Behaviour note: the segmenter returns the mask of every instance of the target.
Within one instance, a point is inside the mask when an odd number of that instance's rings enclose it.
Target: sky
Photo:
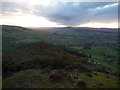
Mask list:
[[[117,28],[118,26],[118,3],[116,2],[82,2],[74,1],[68,2],[68,0],[61,1],[45,0],[5,0],[1,2],[0,3],[2,6],[0,12],[0,24],[14,25],[28,27],[64,27],[68,26],[79,27],[87,27],[104,28]]]

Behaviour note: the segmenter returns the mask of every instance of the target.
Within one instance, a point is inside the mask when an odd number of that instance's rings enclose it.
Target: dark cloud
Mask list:
[[[112,4],[105,7],[94,9],[90,11],[93,12],[93,16],[91,16],[92,20],[92,21],[105,22],[109,23],[110,22],[117,22],[118,18],[118,4],[117,3],[113,4]]]
[[[29,4],[21,2],[22,3],[18,2],[1,2],[0,3],[2,3],[2,7],[1,7],[3,12],[9,12],[7,13],[12,12],[18,12],[19,11],[26,12],[30,10],[29,5]]]
[[[110,22],[117,21],[118,9],[117,10],[118,6],[116,5],[112,5],[115,3],[107,2],[75,2],[77,3],[73,2],[60,2],[62,3],[58,2],[60,3],[53,3],[49,6],[43,7],[45,6],[38,6],[40,5],[35,6],[35,8],[34,13],[39,16],[43,16],[47,18],[52,21],[64,24],[65,25],[76,25],[85,23],[90,22]]]
[[[116,5],[112,5],[115,3],[109,2],[54,2],[47,6],[41,5],[42,4],[33,6],[35,7],[30,6],[28,3],[20,2],[22,3],[14,2],[2,2],[2,12],[8,12],[7,14],[15,12],[19,12],[20,11],[24,13],[30,13],[34,14],[38,16],[42,16],[46,18],[51,21],[66,25],[77,25],[90,22],[110,22],[117,21],[118,13],[118,6]]]

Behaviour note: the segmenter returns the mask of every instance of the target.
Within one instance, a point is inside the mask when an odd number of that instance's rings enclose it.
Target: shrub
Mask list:
[[[78,81],[77,86],[80,87],[86,87],[88,85],[83,81]]]

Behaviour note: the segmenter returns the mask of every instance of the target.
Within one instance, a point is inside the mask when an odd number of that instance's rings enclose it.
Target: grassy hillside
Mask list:
[[[34,68],[45,68],[50,66],[50,67],[54,69],[58,69],[63,68],[63,69],[71,67],[72,68],[79,68],[79,66],[81,67],[80,70],[85,71],[89,71],[89,68],[85,68],[87,67],[83,66],[88,64],[92,67],[95,67],[95,65],[91,63],[90,63],[83,58],[77,55],[76,55],[73,53],[68,52],[63,49],[53,45],[42,42],[40,43],[35,43],[22,45],[18,47],[17,48],[10,51],[3,52],[3,76],[5,76],[9,75],[9,73],[13,74],[12,73],[27,69]]]
[[[44,31],[42,28],[38,30],[36,29],[31,29],[20,27],[3,25],[2,34],[3,47],[2,49],[3,53],[2,58],[3,56],[3,87],[6,88],[14,88],[18,87],[23,88],[21,87],[48,88],[46,87],[53,88],[59,87],[62,88],[74,88],[85,87],[89,88],[93,87],[104,88],[102,87],[109,88],[117,88],[118,78],[116,74],[117,74],[119,67],[117,63],[118,63],[118,56],[117,51],[118,47],[117,38],[117,30],[106,29],[102,29],[80,28],[44,28]],[[22,77],[26,76],[26,78]],[[65,76],[64,78],[62,77]]]
[[[90,58],[88,59],[92,62],[97,62],[104,66],[104,67],[113,71],[114,72],[118,71],[118,69],[120,69],[119,65],[117,64],[118,62],[118,51],[119,47],[118,40],[118,30],[116,29],[109,29],[105,28],[101,29],[89,28],[47,28],[33,29],[29,29],[20,27],[3,25],[2,31],[3,51],[6,51],[15,48],[20,45],[28,43],[41,42],[41,41],[49,43],[60,46],[66,47],[79,54],[84,54]]]
[[[118,81],[117,76],[110,72],[104,71],[99,71],[100,68],[98,67],[102,67],[101,65],[97,65],[97,66],[85,60],[85,58],[79,56],[69,52],[65,51],[61,48],[60,47],[45,43],[41,42],[42,43],[35,43],[22,45],[16,48],[17,49],[12,49],[11,51],[7,51],[3,52],[3,88],[49,88],[83,88],[81,87],[88,88],[117,88],[117,85]],[[53,77],[53,80],[48,79],[53,75],[52,72],[56,72],[56,77]]]
[[[75,77],[76,75],[78,78],[77,80],[73,80],[74,83],[71,82],[70,79],[66,79],[68,78],[67,76],[61,77],[61,78],[54,81],[49,80],[50,75],[51,74],[47,72],[43,73],[42,70],[38,70],[28,69],[30,70],[21,71],[15,74],[14,74],[10,77],[3,80],[3,88],[81,88],[79,87],[88,88],[114,88],[118,87],[117,84],[118,79],[114,76],[107,74],[99,72],[95,72],[79,73],[74,71],[70,72],[67,72],[67,74],[72,75]],[[82,80],[85,84],[75,85]],[[85,74],[92,74],[93,76],[94,77],[90,77]],[[104,85],[98,85],[102,83]],[[57,70],[52,70],[55,71]],[[58,72],[60,72],[59,70]]]

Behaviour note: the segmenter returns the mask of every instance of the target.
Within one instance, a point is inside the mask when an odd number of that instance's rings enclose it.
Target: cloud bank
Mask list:
[[[2,13],[7,12],[7,14],[13,12],[17,12],[28,13],[33,14],[37,16],[41,16],[45,18],[50,21],[65,25],[70,26],[68,25],[74,26],[86,23],[93,22],[102,23],[106,23],[117,22],[118,20],[118,3],[110,2],[53,2],[46,6],[38,3],[39,4],[31,5],[30,3],[24,2],[2,2]]]
[[[82,2],[84,3],[79,2],[75,3],[71,2],[67,2],[65,3],[54,3],[49,6],[45,7],[43,5],[43,7],[38,5],[33,8],[35,8],[34,13],[35,14],[39,16],[43,16],[47,18],[52,21],[64,24],[65,25],[77,25],[89,22],[100,22],[109,23],[115,21],[117,21],[118,11],[118,7],[117,3],[112,3],[98,2],[100,3],[96,2],[95,3],[91,2]]]

